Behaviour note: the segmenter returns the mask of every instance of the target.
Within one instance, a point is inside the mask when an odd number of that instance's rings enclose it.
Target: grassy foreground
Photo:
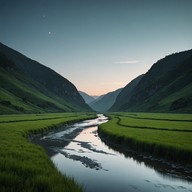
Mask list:
[[[114,113],[107,115],[110,117],[110,121],[105,124],[100,125],[99,130],[100,134],[104,136],[108,140],[125,146],[137,151],[142,152],[147,152],[156,156],[165,158],[170,160],[182,162],[191,163],[192,161],[192,114],[168,114],[146,113]]]
[[[62,175],[58,172],[49,158],[46,154],[43,148],[34,144],[30,143],[27,138],[31,134],[42,132],[46,130],[52,129],[57,127],[62,124],[72,123],[73,122],[86,119],[94,117],[93,115],[85,114],[77,114],[67,113],[61,114],[57,114],[27,115],[12,115],[0,116],[0,191],[2,192],[6,191],[31,192],[48,192],[55,191],[53,192],[62,191],[66,192],[79,191],[83,191],[82,187],[78,186],[73,179],[68,178]]]

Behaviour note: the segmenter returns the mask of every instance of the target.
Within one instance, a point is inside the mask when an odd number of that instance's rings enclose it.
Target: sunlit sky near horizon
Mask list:
[[[152,65],[158,60],[170,54],[190,49],[192,48],[192,0],[81,0],[0,0],[0,42],[51,68],[69,80],[80,90],[86,92],[91,95],[100,95],[117,89],[125,86],[126,84],[139,75],[147,72]]]

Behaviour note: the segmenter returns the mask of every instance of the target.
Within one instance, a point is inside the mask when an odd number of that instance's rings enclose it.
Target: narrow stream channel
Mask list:
[[[192,192],[192,182],[174,177],[167,174],[163,174],[151,167],[146,165],[144,162],[135,160],[133,157],[126,157],[121,153],[110,148],[106,144],[102,142],[97,133],[98,125],[107,122],[106,116],[100,115],[99,114],[97,119],[89,120],[74,124],[60,129],[47,135],[40,139],[48,149],[52,160],[59,171],[66,175],[74,178],[78,182],[84,186],[86,192],[102,192],[106,191],[115,192],[184,192]]]

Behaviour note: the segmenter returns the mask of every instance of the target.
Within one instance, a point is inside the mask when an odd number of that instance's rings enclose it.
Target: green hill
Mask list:
[[[32,60],[0,43],[0,114],[23,113],[33,113],[56,112],[61,112],[84,111],[91,111],[90,107],[85,103],[83,99],[79,94],[76,88],[73,84],[63,77],[51,69],[37,62]]]
[[[128,102],[131,96],[132,92],[137,85],[144,75],[141,75],[139,76],[134,79],[123,88],[117,97],[115,102],[109,110],[110,111],[119,111],[124,104]]]
[[[188,50],[190,51],[186,51],[170,55],[160,60],[152,66],[150,70],[144,75],[138,84],[131,93],[129,97],[119,109],[119,111],[128,111],[159,112],[167,112],[192,113],[192,50]]]

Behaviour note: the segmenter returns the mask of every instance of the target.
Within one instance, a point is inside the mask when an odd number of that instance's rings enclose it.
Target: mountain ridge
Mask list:
[[[120,88],[116,90],[103,95],[102,95],[94,101],[91,104],[90,102],[90,107],[94,110],[100,112],[105,112],[109,110],[114,103],[116,99],[116,98],[122,89],[123,88]]]
[[[137,85],[144,75],[145,74],[143,74],[139,76],[134,79],[125,86],[118,95],[115,102],[108,111],[118,111],[121,107],[124,104],[130,99],[132,92]]]
[[[64,112],[77,111],[91,111],[91,108],[85,103],[83,99],[78,92],[77,89],[70,81],[63,77],[53,70],[43,65],[4,45],[0,42],[0,55],[1,57],[0,62],[1,72],[0,76],[1,82],[1,93],[0,104],[3,109],[4,107],[4,112],[11,113],[23,112],[27,113],[36,112],[56,112],[60,111]],[[23,111],[18,111],[19,105],[23,106]],[[5,67],[9,65],[9,69]],[[6,99],[6,96],[11,99]],[[12,106],[16,106],[15,108]]]
[[[147,112],[171,112],[188,113],[192,112],[192,75],[191,77],[192,71],[192,50],[188,50],[182,52],[176,53],[169,55],[158,61],[151,67],[138,84],[135,88],[131,94],[130,98],[125,102],[123,106],[120,107],[119,111]]]
[[[95,100],[95,98],[86,93],[82,91],[78,91],[83,98],[84,100],[88,105]]]

